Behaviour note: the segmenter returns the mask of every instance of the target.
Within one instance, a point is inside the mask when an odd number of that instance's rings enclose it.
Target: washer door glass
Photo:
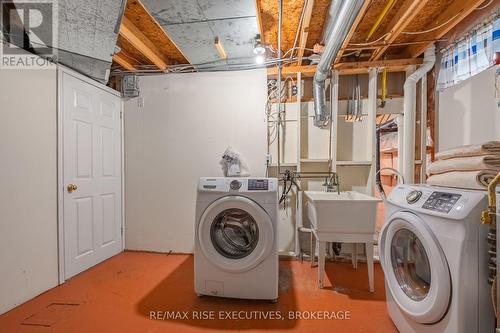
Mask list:
[[[255,248],[259,239],[259,228],[254,218],[247,212],[241,209],[227,209],[218,214],[212,223],[210,230],[211,240],[217,252],[227,258],[234,259],[240,259],[249,255]]]
[[[438,240],[427,223],[418,216],[410,212],[400,211],[391,216],[382,229],[379,242],[380,254],[380,260],[385,275],[386,285],[391,297],[388,296],[388,301],[394,301],[402,311],[416,322],[424,324],[431,324],[440,321],[448,311],[451,295],[451,279],[447,260]]]
[[[248,198],[240,196],[226,196],[216,200],[207,207],[199,219],[199,224],[196,229],[197,249],[201,251],[199,255],[203,254],[207,260],[220,269],[230,272],[245,272],[255,267],[271,255],[277,256],[277,251],[275,238],[274,223],[266,210],[254,201]],[[267,209],[275,209],[275,206],[268,206]]]
[[[391,258],[393,271],[400,286],[407,296],[416,301],[421,301],[428,295],[431,282],[431,275],[430,264],[425,250],[420,240],[414,233],[407,229],[400,229],[394,235],[391,244]]]

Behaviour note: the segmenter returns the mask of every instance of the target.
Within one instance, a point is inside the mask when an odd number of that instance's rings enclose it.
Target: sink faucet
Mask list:
[[[331,175],[331,176],[325,178],[325,182],[322,186],[326,186],[326,191],[329,192],[334,192],[335,189],[340,196],[340,184],[338,174],[335,172],[334,171]]]

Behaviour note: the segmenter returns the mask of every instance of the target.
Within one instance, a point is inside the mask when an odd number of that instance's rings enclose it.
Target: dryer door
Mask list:
[[[271,254],[274,243],[274,232],[271,219],[264,209],[255,202],[245,197],[237,196],[226,196],[215,201],[205,210],[199,222],[198,233],[198,242],[203,253],[211,263],[221,269],[231,272],[240,272],[247,271],[255,267]]]
[[[437,322],[445,315],[449,305],[451,294],[451,279],[448,264],[445,256],[435,236],[426,223],[412,212],[398,212],[386,223],[381,233],[380,242],[380,259],[385,275],[388,287],[395,301],[403,312],[419,323],[429,324]]]

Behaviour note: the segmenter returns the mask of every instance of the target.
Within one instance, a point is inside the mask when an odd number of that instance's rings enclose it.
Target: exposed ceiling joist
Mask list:
[[[424,35],[425,39],[440,39],[448,32],[486,0],[456,0],[439,15],[435,21],[437,26],[445,22],[449,21],[449,23],[438,29]],[[423,44],[408,46],[408,54],[413,57],[416,57],[423,53],[432,43],[425,43]]]
[[[389,25],[390,29],[387,35],[384,39],[385,46],[378,49],[374,51],[370,59],[372,61],[379,60],[384,53],[389,47],[390,44],[392,44],[418,14],[426,5],[429,0],[405,0],[405,1],[399,10],[393,18]]]
[[[146,8],[141,0],[128,0],[125,12],[125,16],[151,41],[162,54],[164,59],[168,60],[168,64],[184,64],[189,63],[185,56],[166,31],[151,14]],[[128,55],[130,53],[124,52]]]
[[[264,35],[264,30],[262,20],[262,13],[261,9],[260,0],[254,0],[255,5],[256,9],[256,16],[258,28],[261,39],[262,44],[265,44]]]
[[[297,57],[298,57],[297,61],[297,65],[301,65],[303,59],[305,48],[307,44],[308,37],[309,31],[309,27],[312,15],[314,4],[314,0],[307,0],[306,6],[304,10],[304,15],[300,31],[300,37],[299,41]]]
[[[132,63],[121,53],[118,53],[113,55],[113,60],[124,68],[129,71],[135,71],[136,69]]]
[[[119,34],[124,38],[131,44],[142,54],[147,58],[160,69],[162,70],[166,69],[168,64],[163,58],[162,54],[150,40],[131,22],[128,18],[124,16],[121,24]]]
[[[378,67],[379,68],[386,68],[390,72],[404,72],[409,65],[417,65],[422,64],[422,59],[418,58],[412,58],[408,59],[381,60],[377,61],[353,62],[338,63],[334,65],[334,69],[339,71],[340,75],[349,75],[367,73],[370,68]],[[303,77],[312,77],[316,71],[316,65],[310,65],[306,66],[287,66],[282,68],[282,76],[293,75],[300,72]],[[277,67],[272,67],[267,70],[268,77],[277,77]]]
[[[333,65],[335,70],[341,70],[362,69],[367,70],[370,68],[387,68],[388,70],[396,68],[403,68],[409,65],[417,65],[422,64],[422,59],[410,58],[406,59],[401,59],[383,60],[373,61],[351,62],[346,62]]]
[[[340,50],[334,62],[335,63],[339,63],[344,53],[356,30],[358,26],[365,14],[370,5],[371,1],[372,0],[365,0],[363,5],[350,30],[342,45]]]

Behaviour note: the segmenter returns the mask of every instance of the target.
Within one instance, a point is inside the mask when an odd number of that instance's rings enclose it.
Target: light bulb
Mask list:
[[[253,53],[257,55],[261,55],[265,54],[265,50],[266,51],[263,45],[259,43],[256,43],[256,44],[253,50]]]
[[[257,55],[255,58],[255,62],[260,65],[261,63],[262,65],[265,61],[265,57],[262,55]]]

